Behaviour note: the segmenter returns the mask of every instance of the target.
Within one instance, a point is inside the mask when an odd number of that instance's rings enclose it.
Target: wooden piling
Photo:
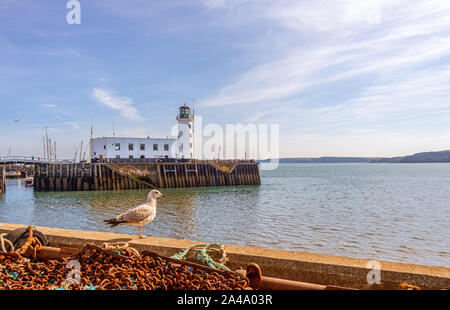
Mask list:
[[[0,166],[0,193],[4,193],[6,190],[6,170],[5,166]]]

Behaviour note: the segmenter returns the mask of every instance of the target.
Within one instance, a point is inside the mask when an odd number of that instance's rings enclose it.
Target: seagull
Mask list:
[[[146,202],[140,205],[134,207],[121,214],[114,218],[103,220],[112,227],[122,224],[135,226],[139,226],[139,238],[142,239],[145,237],[142,234],[142,226],[149,224],[154,218],[156,214],[157,199],[165,197],[165,196],[157,190],[151,190],[148,195]]]

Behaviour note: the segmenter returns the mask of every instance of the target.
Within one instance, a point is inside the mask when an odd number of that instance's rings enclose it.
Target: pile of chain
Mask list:
[[[248,289],[249,280],[235,273],[215,270],[195,266],[194,264],[178,263],[169,258],[165,258],[158,255],[140,254],[130,248],[126,248],[115,251],[98,247],[92,245],[88,245],[72,257],[59,260],[51,260],[44,262],[34,262],[15,253],[0,253],[0,289],[15,290],[70,289],[79,290],[83,289],[96,290],[197,290],[231,290]]]

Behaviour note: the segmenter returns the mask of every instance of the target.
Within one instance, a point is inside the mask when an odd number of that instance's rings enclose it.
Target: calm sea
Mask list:
[[[271,248],[428,265],[450,266],[450,164],[281,164],[277,170],[261,172],[262,185],[258,187],[236,187],[181,189],[169,189],[161,191],[168,196],[159,202],[157,215],[154,221],[144,228],[144,233],[153,236]],[[0,196],[0,222],[4,222],[73,229],[105,231],[138,234],[137,227],[122,226],[115,228],[107,228],[101,220],[114,216],[146,199],[147,191],[34,193],[32,189],[24,187],[23,181],[7,180],[7,193]]]

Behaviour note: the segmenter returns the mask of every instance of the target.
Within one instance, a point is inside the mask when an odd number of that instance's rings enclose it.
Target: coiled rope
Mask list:
[[[28,235],[25,243],[16,249],[15,249],[14,245],[11,241],[3,237],[7,235],[6,233],[0,234],[0,251],[5,252],[13,252],[18,254],[22,256],[32,256],[35,260],[37,249],[43,245],[38,238],[33,234],[33,227],[29,225],[28,230]],[[9,245],[9,250],[6,249],[5,244]]]
[[[0,235],[0,250],[3,252],[14,252],[14,247],[11,241],[3,237],[7,235],[7,233],[3,233],[1,234]],[[5,241],[10,248],[8,251],[5,246]]]
[[[140,253],[134,248],[133,247],[129,247],[129,245],[127,242],[123,242],[109,243],[106,242],[101,245],[101,248],[108,250],[112,250],[118,254],[122,255],[124,251],[125,252],[129,251],[131,252],[130,255],[133,256],[140,257]]]
[[[208,266],[214,269],[220,269],[228,271],[232,271],[221,262],[226,262],[226,255],[224,247],[222,244],[214,243],[209,243],[207,244],[195,244],[189,247],[178,253],[174,254],[171,258],[182,260],[186,260],[186,256],[192,249],[201,247],[200,252],[197,256],[197,260],[207,263]],[[207,253],[207,250],[211,248],[216,248],[219,252],[219,262],[214,261]]]

